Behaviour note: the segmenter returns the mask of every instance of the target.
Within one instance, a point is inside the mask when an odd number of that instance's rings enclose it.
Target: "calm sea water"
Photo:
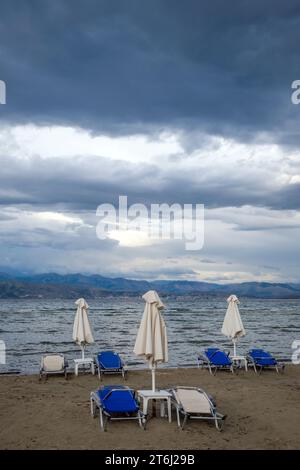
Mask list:
[[[22,373],[38,372],[41,354],[46,353],[61,352],[70,360],[80,356],[80,351],[77,345],[72,342],[72,330],[75,311],[74,301],[66,300],[0,300],[0,340],[4,340],[6,345],[6,365],[0,364],[0,372],[18,370]],[[195,296],[181,297],[169,296],[162,298],[165,304],[164,317],[167,325],[169,344],[169,367],[195,365],[198,352],[205,347],[216,345],[229,348],[231,344],[220,332],[226,309],[226,299],[205,299]],[[241,299],[240,311],[247,334],[238,344],[238,352],[244,353],[251,347],[262,346],[283,360],[290,360],[292,351],[291,346],[294,339],[300,340],[300,300],[271,300]],[[95,344],[87,348],[87,355],[93,355],[102,350],[113,349],[125,356],[130,367],[145,367],[145,363],[137,359],[132,352],[137,331],[145,304],[141,298],[119,296],[117,297],[105,297],[89,302],[90,308],[89,316],[95,339]]]

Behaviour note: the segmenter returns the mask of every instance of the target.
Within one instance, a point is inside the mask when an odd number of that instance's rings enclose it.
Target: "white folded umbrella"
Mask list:
[[[234,295],[232,295],[227,299],[228,305],[226,314],[223,323],[222,330],[221,330],[223,334],[232,340],[234,348],[234,356],[236,356],[236,343],[240,337],[245,336],[246,332],[243,325],[240,315],[238,306],[239,302],[238,298]]]
[[[74,322],[73,329],[73,340],[81,347],[82,353],[82,357],[84,360],[84,349],[87,344],[92,344],[94,341],[89,322],[87,312],[89,308],[87,303],[84,298],[79,298],[75,303],[77,306],[77,310]]]
[[[142,296],[146,303],[143,316],[140,324],[134,348],[134,352],[137,356],[142,357],[148,362],[152,372],[152,390],[155,391],[155,370],[158,363],[167,362],[168,360],[168,346],[166,326],[163,318],[160,312],[164,307],[156,291],[149,291]]]

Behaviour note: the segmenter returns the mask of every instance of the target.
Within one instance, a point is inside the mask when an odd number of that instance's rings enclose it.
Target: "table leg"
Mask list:
[[[143,412],[146,416],[148,413],[148,398],[143,397]]]
[[[171,400],[169,396],[167,399],[168,415],[168,419],[170,424],[172,420],[171,409]]]
[[[75,364],[75,375],[78,376],[78,364]]]
[[[164,399],[160,399],[160,414],[162,418],[165,416],[165,403]]]

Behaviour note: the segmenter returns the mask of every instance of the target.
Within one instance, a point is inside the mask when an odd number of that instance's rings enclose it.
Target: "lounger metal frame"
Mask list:
[[[94,419],[97,413],[97,408],[99,411],[100,430],[104,432],[107,430],[107,425],[109,421],[134,420],[138,420],[140,427],[145,430],[146,428],[146,416],[139,408],[136,415],[137,416],[115,417],[113,416],[104,409],[100,399],[96,390],[90,394],[90,404],[91,414]],[[127,392],[130,391],[134,393],[133,397],[135,400],[135,391],[127,387],[122,389],[118,388],[112,389],[108,392],[107,396],[115,391],[121,392],[123,391]]]
[[[231,371],[233,375],[235,367],[233,363],[229,366],[230,365],[217,365],[213,364],[210,360],[204,353],[200,353],[197,358],[197,364],[198,368],[208,368],[211,375],[216,375],[218,369],[222,370],[226,370]],[[219,351],[221,351],[228,355],[229,355],[229,352],[225,351],[226,350],[219,349]]]
[[[118,368],[108,368],[102,369],[99,364],[98,355],[94,358],[95,363],[97,368],[99,380],[102,381],[102,376],[106,374],[121,374],[124,380],[126,380],[127,369],[126,364],[122,357],[118,354],[121,360],[122,367]]]
[[[43,355],[41,359],[41,363],[39,373],[39,380],[41,380],[43,376],[45,376],[46,380],[48,375],[53,375],[64,374],[66,381],[68,377],[68,371],[67,369],[69,364],[68,363],[63,354],[59,353],[55,353],[57,354],[49,354]],[[63,358],[64,364],[62,369],[51,371],[45,370],[43,366],[43,362],[44,358],[49,356],[59,356]]]
[[[177,422],[178,426],[183,430],[185,426],[188,419],[194,419],[210,421],[214,421],[216,429],[219,431],[222,431],[224,424],[227,415],[223,415],[217,411],[215,406],[211,399],[201,388],[195,387],[182,386],[178,386],[168,390],[172,394],[171,403],[176,409],[177,417]],[[211,415],[203,414],[199,413],[195,414],[185,411],[183,404],[179,400],[175,393],[177,389],[195,390],[203,394],[208,401],[210,406],[211,411]],[[180,415],[181,413],[184,417],[183,421],[181,424]]]
[[[278,363],[275,358],[276,363],[274,365],[270,365],[266,364],[262,365],[256,363],[255,359],[266,359],[266,357],[258,357],[254,358],[248,354],[247,354],[246,358],[247,358],[248,367],[253,367],[255,373],[259,375],[262,373],[263,369],[275,369],[278,375],[280,371],[282,374],[283,372],[285,367],[285,363]]]

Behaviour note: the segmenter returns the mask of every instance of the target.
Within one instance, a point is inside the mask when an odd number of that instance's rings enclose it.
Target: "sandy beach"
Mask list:
[[[220,371],[214,378],[206,370],[190,369],[161,369],[157,374],[157,383],[160,388],[181,385],[200,386],[215,397],[219,411],[228,415],[223,433],[217,432],[213,425],[203,422],[189,422],[185,430],[178,430],[174,413],[172,423],[163,418],[152,417],[148,422],[146,431],[141,430],[135,422],[114,422],[109,424],[108,431],[104,433],[100,431],[98,418],[94,419],[90,416],[89,401],[89,393],[99,387],[98,377],[86,374],[75,378],[72,374],[67,382],[62,377],[51,377],[46,381],[39,382],[37,376],[0,376],[0,414],[1,418],[0,441],[0,449],[146,449],[150,450],[167,449],[300,449],[300,443],[300,367],[289,365],[283,375],[268,371],[259,376],[251,372],[240,371],[236,376]],[[129,371],[127,385],[135,389],[150,388],[150,375],[148,371]],[[105,376],[103,384],[112,384],[123,383],[119,376]]]

